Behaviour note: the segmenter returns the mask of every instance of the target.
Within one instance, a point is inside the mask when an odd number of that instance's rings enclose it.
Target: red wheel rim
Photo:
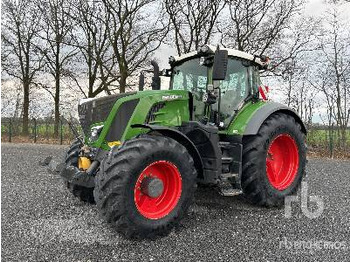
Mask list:
[[[281,134],[276,137],[270,144],[267,154],[266,161],[266,171],[268,179],[272,186],[281,191],[287,189],[293,182],[297,174],[299,165],[299,159],[298,148],[294,139],[290,135],[286,134]]]
[[[161,160],[154,162],[147,166],[141,173],[135,185],[134,192],[134,201],[139,212],[145,217],[149,219],[159,219],[164,217],[168,215],[176,206],[181,196],[182,188],[182,180],[181,175],[178,169],[175,165],[170,162]],[[163,184],[163,189],[161,193],[158,197],[151,197],[143,192],[141,188],[143,183],[146,178],[153,178],[161,180]]]

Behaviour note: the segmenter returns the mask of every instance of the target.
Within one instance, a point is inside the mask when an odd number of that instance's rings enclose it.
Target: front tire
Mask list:
[[[186,148],[173,139],[166,137],[145,135],[125,142],[122,146],[111,151],[109,156],[102,162],[100,171],[97,175],[94,194],[97,205],[102,217],[120,232],[128,237],[151,238],[160,235],[167,235],[185,214],[193,199],[196,177],[197,175],[193,160]]]
[[[306,159],[306,155],[305,134],[302,132],[300,124],[296,122],[292,116],[281,113],[277,113],[272,115],[262,124],[257,135],[244,137],[243,140],[242,186],[245,197],[254,204],[265,206],[279,206],[283,205],[285,197],[296,192],[300,184],[305,171]]]

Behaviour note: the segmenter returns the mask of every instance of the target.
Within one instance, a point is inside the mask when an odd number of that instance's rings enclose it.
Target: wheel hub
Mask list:
[[[141,187],[141,192],[146,195],[147,195],[152,198],[156,198],[160,196],[163,192],[164,188],[164,183],[159,178],[153,177],[146,177],[142,180]]]
[[[159,219],[164,217],[171,213],[178,203],[182,192],[182,180],[181,175],[177,167],[171,162],[163,160],[159,160],[150,164],[141,172],[135,184],[134,191],[134,202],[139,212],[148,219]]]
[[[268,179],[271,185],[275,188],[280,191],[287,189],[294,181],[298,171],[299,163],[299,155],[297,145],[294,139],[288,134],[280,134],[271,142],[267,152],[266,161],[266,171]]]

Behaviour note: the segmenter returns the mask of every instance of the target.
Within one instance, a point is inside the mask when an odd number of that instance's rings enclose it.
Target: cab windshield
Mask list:
[[[173,68],[170,86],[170,89],[175,90],[187,90],[191,92],[194,98],[193,102],[194,104],[194,120],[200,121],[203,117],[205,113],[205,105],[202,101],[202,97],[206,91],[206,89],[208,82],[208,67],[199,64],[199,58],[194,58],[176,66]]]
[[[170,89],[175,90],[187,90],[198,96],[200,96],[204,93],[206,89],[207,83],[208,68],[199,64],[199,58],[194,58],[196,59],[189,60],[179,65],[174,67],[172,71],[172,78],[170,86]]]

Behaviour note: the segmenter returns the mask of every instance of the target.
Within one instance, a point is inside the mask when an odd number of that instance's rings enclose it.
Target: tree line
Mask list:
[[[330,1],[328,11],[320,18],[307,16],[304,11],[305,0],[96,0],[20,0],[16,1],[4,0],[2,4],[3,13],[2,26],[2,73],[12,79],[20,82],[23,99],[21,114],[23,118],[23,133],[28,134],[30,99],[30,89],[39,88],[48,92],[54,101],[55,133],[58,134],[62,90],[67,82],[84,97],[94,97],[102,93],[124,92],[133,84],[131,78],[147,67],[154,53],[163,45],[173,48],[180,55],[197,49],[204,44],[213,43],[259,55],[264,54],[272,58],[271,68],[263,73],[268,82],[272,75],[277,82],[285,103],[294,108],[307,123],[311,124],[316,108],[325,111],[320,117],[327,125],[336,125],[344,142],[350,116],[349,103],[350,52],[349,29],[341,15],[341,6],[344,1]]]

